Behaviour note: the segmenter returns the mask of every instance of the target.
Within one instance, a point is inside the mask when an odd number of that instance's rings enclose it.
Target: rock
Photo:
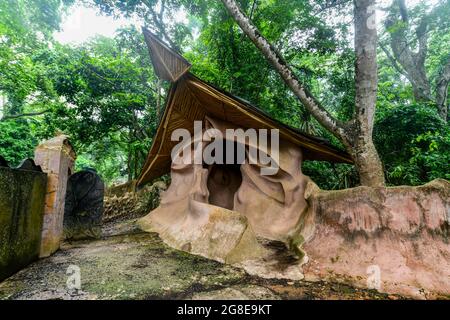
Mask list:
[[[42,225],[43,221],[47,176],[39,170],[24,170],[14,169],[7,167],[0,167],[0,282],[38,258],[40,250]]]
[[[41,167],[36,165],[33,159],[26,159],[22,161],[17,168],[17,169],[21,170],[34,171],[42,171]]]
[[[237,212],[188,199],[169,205],[161,205],[150,214],[139,221],[140,229],[149,232],[157,232],[164,242],[175,248],[222,262],[233,263],[245,260],[257,259],[266,253],[263,247],[258,243],[246,217]],[[200,214],[196,216],[191,216],[189,209],[195,206],[195,212]],[[167,210],[172,211],[172,215],[165,214]]]

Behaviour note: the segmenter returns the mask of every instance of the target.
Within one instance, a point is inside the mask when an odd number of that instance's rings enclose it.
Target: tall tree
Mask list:
[[[36,59],[44,51],[48,49],[54,31],[59,29],[62,13],[66,11],[74,0],[1,0],[0,5],[0,154],[6,158],[11,165],[16,165],[25,158],[33,156],[33,150],[38,141],[33,131],[36,120],[49,112],[55,107],[61,104],[52,87],[51,81],[46,77],[46,67]]]
[[[450,51],[448,51],[448,47],[435,83],[435,87],[432,91],[432,84],[429,78],[426,62],[429,49],[429,40],[431,32],[439,28],[444,29],[448,24],[448,16],[450,13],[450,2],[447,0],[442,1],[429,12],[426,12],[425,8],[420,8],[411,13],[404,0],[394,0],[389,10],[389,15],[385,22],[385,25],[389,39],[390,50],[384,46],[382,47],[386,54],[398,71],[404,75],[412,85],[414,97],[417,102],[431,102],[436,104],[440,116],[447,121],[449,105],[447,101],[449,82],[450,84]]]
[[[73,0],[1,0],[0,6],[0,97],[4,102],[0,103],[0,121],[40,115],[47,113],[49,105],[55,102],[53,93],[43,74],[45,68],[36,61],[36,56],[40,54],[40,51],[48,48],[53,32],[59,29],[62,14],[72,4]],[[45,99],[45,103],[38,103]]]
[[[325,108],[318,101],[301,82],[281,55],[266,39],[246,16],[234,0],[222,0],[230,14],[265,57],[277,71],[287,85],[307,109],[318,121],[322,125],[342,141],[351,155],[359,174],[361,184],[368,186],[384,186],[384,175],[382,165],[372,140],[372,136],[377,88],[377,63],[376,59],[377,35],[375,16],[375,0],[354,0],[355,48],[356,59],[355,66],[355,105],[353,118],[346,122],[339,121]]]
[[[115,159],[110,167],[116,167],[116,173],[122,167],[130,180],[137,176],[145,158],[152,137],[156,129],[158,118],[156,106],[158,92],[152,85],[156,81],[150,61],[146,58],[147,48],[141,32],[132,27],[118,30],[114,39],[99,36],[80,46],[74,47],[57,45],[43,57],[47,66],[48,75],[51,80],[58,95],[70,104],[64,106],[45,116],[46,125],[44,135],[52,135],[56,129],[62,130],[70,135],[79,154],[86,153],[89,160],[94,160],[96,167],[100,166],[106,169],[111,159]],[[99,171],[104,175],[104,170]]]

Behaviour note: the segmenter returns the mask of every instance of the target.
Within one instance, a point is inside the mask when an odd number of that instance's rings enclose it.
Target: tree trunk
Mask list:
[[[419,46],[417,52],[413,52],[410,45],[410,41],[407,36],[408,30],[411,27],[405,0],[397,0],[393,2],[392,12],[395,14],[387,19],[385,25],[386,29],[395,26],[394,31],[392,31],[390,38],[390,46],[393,52],[393,56],[385,49],[383,49],[388,57],[393,63],[394,67],[401,73],[405,75],[411,84],[415,101],[420,102],[432,102],[436,104],[440,116],[446,121],[448,117],[448,106],[447,102],[448,88],[450,80],[450,60],[444,66],[435,86],[436,95],[433,97],[431,88],[431,84],[426,72],[425,61],[428,50],[428,38],[429,28],[428,23],[432,14],[423,17],[416,29],[415,32]],[[398,7],[403,26],[397,26],[399,17],[395,16],[399,14],[394,10]],[[399,64],[403,70],[400,70]]]
[[[428,78],[427,78],[424,60],[420,57],[424,56],[424,52],[420,52],[416,54],[412,52],[409,46],[407,37],[406,36],[406,30],[403,28],[400,29],[392,33],[390,44],[394,56],[405,71],[406,76],[411,84],[413,90],[413,94],[416,101],[432,101],[431,90]],[[394,22],[388,20],[386,24],[387,29],[388,28],[395,23]],[[426,41],[424,38],[422,41]]]
[[[356,130],[349,134],[351,137],[351,146],[350,150],[360,177],[360,181],[362,185],[375,186],[380,186],[384,185],[384,172],[380,159],[373,143],[372,137],[376,104],[378,83],[377,50],[377,30],[375,12],[375,0],[354,0],[354,7],[355,33],[355,53],[356,57],[355,66],[355,109],[354,124]]]
[[[385,182],[384,177],[384,170],[377,151],[373,143],[371,137],[368,142],[365,136],[355,137],[355,142],[354,142],[350,151],[359,175],[361,185],[375,187],[384,186]]]
[[[375,0],[355,0],[355,28],[356,32],[355,43],[357,60],[356,65],[356,87],[355,116],[349,123],[344,123],[333,117],[305,87],[296,76],[278,51],[261,35],[259,31],[245,15],[234,0],[222,0],[229,13],[279,74],[286,84],[316,120],[344,143],[354,160],[355,166],[360,176],[361,184],[368,186],[379,186],[384,185],[384,176],[381,163],[372,141],[372,134],[377,87],[377,72],[376,55],[377,33],[374,19],[375,11]]]
[[[444,120],[448,121],[448,112],[449,106],[447,101],[449,82],[450,84],[450,56],[445,66],[443,67],[436,85],[436,102],[440,115]]]

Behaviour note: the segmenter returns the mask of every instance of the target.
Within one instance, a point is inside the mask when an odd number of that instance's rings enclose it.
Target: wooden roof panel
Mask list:
[[[181,76],[188,72],[192,65],[183,57],[170,48],[158,38],[147,29],[143,28],[144,37],[148,46],[153,66],[156,73],[161,79],[166,80],[173,82],[177,81]]]
[[[209,94],[205,94],[204,88],[201,87],[197,81],[193,81],[193,79],[187,79],[186,84],[189,88],[190,91],[194,96],[198,103],[202,105],[203,110],[211,116],[226,120],[226,116],[224,108],[224,102],[219,98],[213,95]]]

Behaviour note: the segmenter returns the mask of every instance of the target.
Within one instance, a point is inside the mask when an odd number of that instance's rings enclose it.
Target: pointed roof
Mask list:
[[[191,64],[183,57],[169,47],[147,29],[143,28],[144,36],[150,52],[151,59],[155,72],[160,79],[175,82],[191,68]]]
[[[171,134],[175,129],[184,128],[193,132],[193,125],[195,120],[203,120],[207,117],[216,118],[226,121],[240,128],[271,129],[280,129],[280,139],[284,139],[302,148],[304,160],[322,160],[339,163],[353,163],[349,154],[331,145],[323,139],[306,134],[295,128],[286,125],[272,118],[268,114],[244,100],[220,89],[204,81],[189,73],[190,64],[180,55],[174,52],[166,46],[160,46],[161,41],[147,30],[146,40],[152,57],[152,62],[156,70],[169,70],[166,66],[175,64],[189,66],[187,69],[177,68],[179,71],[168,76],[168,72],[161,78],[172,82],[164,113],[160,123],[146,162],[136,185],[142,185],[170,171],[172,149],[178,142],[171,141]],[[165,50],[170,52],[161,52],[156,55],[151,51],[158,46],[160,50]]]

